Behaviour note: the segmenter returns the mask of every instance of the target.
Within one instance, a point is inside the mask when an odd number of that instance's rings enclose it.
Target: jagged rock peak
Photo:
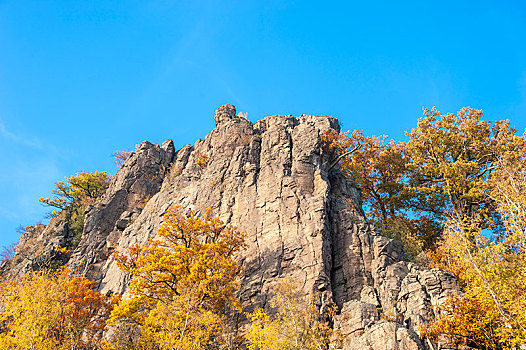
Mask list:
[[[282,277],[291,277],[300,284],[305,295],[316,295],[320,311],[331,304],[336,304],[340,313],[334,317],[334,327],[343,337],[333,349],[353,350],[357,349],[372,350],[402,349],[409,350],[435,350],[436,344],[420,339],[419,326],[434,316],[434,308],[460,289],[453,276],[441,270],[422,268],[405,261],[401,243],[376,234],[364,215],[359,189],[337,167],[330,167],[319,136],[329,129],[340,131],[337,118],[320,115],[277,115],[265,117],[253,124],[242,116],[236,116],[236,107],[224,104],[215,111],[216,128],[194,144],[176,150],[170,139],[160,146],[144,141],[110,181],[105,194],[86,212],[82,239],[72,251],[68,266],[97,282],[97,287],[102,293],[125,295],[129,289],[130,278],[109,255],[115,250],[123,253],[136,244],[141,246],[157,236],[164,214],[170,206],[180,205],[185,209],[212,208],[213,214],[246,233],[246,248],[238,257],[243,269],[238,295],[247,313],[258,307],[267,307],[274,287]],[[32,269],[72,238],[64,219],[56,218],[50,224],[24,236],[10,271],[11,275]],[[207,159],[202,165],[199,161],[204,155]]]
[[[236,107],[230,104],[226,104],[221,106],[216,109],[214,118],[216,127],[226,122],[235,118],[241,118],[236,116]]]

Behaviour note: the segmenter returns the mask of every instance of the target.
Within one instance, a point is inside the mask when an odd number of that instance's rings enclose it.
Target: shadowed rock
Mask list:
[[[376,234],[364,216],[359,189],[336,167],[330,169],[320,143],[320,134],[329,129],[339,130],[338,120],[330,116],[304,115],[297,117],[281,115],[267,117],[253,124],[245,118],[237,116],[233,105],[223,105],[215,111],[216,128],[193,145],[188,145],[175,152],[172,142],[165,142],[162,147],[144,142],[112,179],[105,195],[87,212],[83,239],[71,257],[71,264],[84,274],[100,282],[99,289],[105,293],[126,294],[130,278],[108,257],[112,249],[123,251],[135,244],[142,245],[156,236],[164,213],[173,204],[196,210],[211,207],[215,215],[246,233],[247,249],[238,257],[244,268],[239,295],[248,311],[258,306],[266,307],[269,292],[281,277],[292,277],[300,282],[306,295],[316,292],[320,294],[321,310],[333,301],[340,309],[333,326],[345,337],[335,348],[376,350],[383,349],[430,349],[431,343],[418,338],[418,326],[433,316],[433,308],[459,287],[453,277],[444,271],[424,269],[403,260],[402,244]]]

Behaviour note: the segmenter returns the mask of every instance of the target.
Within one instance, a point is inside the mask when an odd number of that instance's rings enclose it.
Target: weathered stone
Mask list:
[[[60,262],[65,263],[68,258],[58,253],[58,249],[67,245],[72,239],[72,233],[69,229],[63,217],[60,215],[56,217],[52,217],[48,225],[39,224],[25,227],[25,232],[21,234],[14,256],[9,263],[4,265],[0,271],[1,276],[7,278],[16,277],[28,272],[50,267],[52,263],[60,264]]]
[[[72,254],[69,264],[71,268],[95,280],[101,280],[103,276],[101,268],[107,261],[114,242],[118,241],[118,234],[114,231],[122,231],[130,224],[146,204],[149,199],[159,191],[164,178],[168,170],[174,154],[172,141],[166,141],[161,148],[146,141],[137,146],[136,150],[123,164],[116,175],[110,179],[109,186],[106,192],[90,210],[86,212],[84,231],[81,242]],[[113,237],[108,237],[111,233]]]
[[[164,213],[172,204],[199,211],[208,207],[225,222],[235,226],[246,233],[247,249],[238,257],[244,269],[239,295],[247,311],[267,304],[269,292],[281,277],[294,277],[303,288],[305,294],[318,293],[324,305],[334,302],[340,310],[333,326],[344,336],[340,349],[429,349],[431,343],[418,339],[418,326],[433,316],[433,307],[443,302],[458,286],[452,276],[440,270],[427,270],[405,262],[401,243],[378,235],[364,217],[359,189],[337,168],[329,165],[320,144],[320,134],[329,129],[339,130],[338,120],[332,117],[305,115],[297,117],[279,115],[267,117],[253,124],[244,118],[236,116],[235,106],[225,105],[218,108],[215,114],[216,128],[193,145],[188,145],[175,152],[172,141],[163,143],[162,148],[144,141],[111,180],[105,195],[87,213],[82,241],[72,254],[71,265],[89,277],[100,281],[99,288],[104,293],[126,294],[130,279],[108,256],[112,248],[123,251],[135,244],[142,245],[156,236]]]
[[[216,109],[214,118],[215,120],[215,125],[217,126],[230,120],[236,118],[236,109],[233,105],[227,104],[225,104]]]
[[[379,320],[378,310],[376,305],[354,300],[349,301],[344,303],[339,315],[336,316],[335,323],[335,328],[339,329],[341,335],[345,338],[355,337],[359,334],[363,334],[368,326],[373,324]]]

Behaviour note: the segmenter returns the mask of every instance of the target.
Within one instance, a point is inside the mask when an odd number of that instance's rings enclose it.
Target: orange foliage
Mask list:
[[[228,333],[226,314],[239,309],[239,303],[234,296],[237,286],[237,278],[240,273],[240,268],[233,256],[244,246],[244,235],[233,228],[224,224],[219,218],[212,216],[210,208],[204,210],[201,216],[190,210],[184,213],[179,206],[169,208],[163,218],[164,220],[158,232],[160,239],[151,241],[142,248],[136,246],[132,247],[126,256],[119,254],[115,255],[120,267],[131,274],[131,299],[122,301],[113,312],[109,323],[124,330],[129,330],[133,325],[141,327],[134,342],[147,348],[148,346],[179,349],[202,349],[213,341],[217,343],[226,342]],[[108,348],[119,348],[123,344],[117,335]]]
[[[0,318],[2,325],[2,331],[0,335],[0,344],[2,348],[25,349],[83,349],[87,347],[95,347],[99,340],[106,325],[106,321],[117,299],[106,296],[93,290],[94,282],[82,277],[76,277],[69,274],[68,270],[59,270],[54,273],[36,272],[28,274],[19,279],[6,281],[0,285],[0,303],[1,307]]]
[[[441,232],[440,218],[443,201],[438,197],[417,191],[413,185],[414,179],[413,173],[406,168],[410,160],[405,153],[405,143],[397,143],[393,140],[387,141],[387,136],[364,136],[361,131],[338,133],[334,130],[328,130],[321,135],[322,148],[331,163],[329,169],[338,164],[345,175],[352,179],[360,190],[367,216],[375,225],[376,229],[383,235],[402,241],[408,257],[414,257],[422,251],[431,248]]]
[[[481,349],[501,349],[502,346],[495,336],[498,331],[500,320],[499,315],[494,313],[491,305],[481,303],[476,297],[454,295],[438,308],[442,316],[435,321],[421,328],[421,336],[428,337],[438,340],[446,341],[450,344],[457,346],[462,345],[472,346]]]
[[[202,168],[206,168],[208,164],[209,158],[206,154],[198,151],[197,156],[196,164],[200,167]]]

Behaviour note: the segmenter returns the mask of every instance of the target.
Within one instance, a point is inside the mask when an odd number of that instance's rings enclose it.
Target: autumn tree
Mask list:
[[[439,316],[423,328],[423,334],[436,339],[445,338],[453,343],[465,344],[482,349],[515,349],[526,342],[526,254],[525,248],[526,236],[526,169],[524,137],[517,136],[507,120],[493,123],[483,121],[481,111],[464,109],[456,115],[441,116],[437,111],[428,111],[425,119],[418,124],[423,128],[412,135],[420,137],[416,154],[423,158],[415,158],[414,164],[423,176],[422,186],[427,190],[446,194],[449,199],[449,213],[444,234],[435,251],[431,253],[432,266],[453,271],[463,288],[462,294],[453,296],[443,305],[438,308]],[[428,143],[427,151],[424,151],[424,141]]]
[[[279,350],[283,349],[296,350],[317,350],[328,349],[333,333],[328,321],[323,318],[332,315],[334,308],[329,308],[329,315],[321,315],[317,308],[315,295],[309,299],[298,286],[298,282],[291,279],[285,279],[280,281],[274,289],[270,304],[275,313],[271,316],[260,308],[247,315],[250,323],[249,328],[245,336],[250,350]]]
[[[415,189],[420,192],[445,198],[447,215],[455,220],[469,234],[474,235],[482,229],[500,230],[501,218],[495,208],[494,202],[489,193],[491,187],[489,180],[498,169],[501,161],[516,162],[524,158],[526,147],[526,138],[516,135],[516,129],[511,127],[509,121],[498,121],[494,123],[483,120],[483,111],[470,108],[463,108],[456,114],[450,113],[442,114],[434,108],[430,110],[424,108],[424,117],[418,121],[418,126],[407,135],[411,138],[405,147],[410,160],[408,167],[412,171],[415,178]]]
[[[84,211],[87,206],[94,203],[96,199],[102,195],[108,186],[108,176],[106,172],[95,171],[91,173],[82,172],[70,177],[66,177],[64,181],[60,181],[55,184],[55,188],[52,192],[54,196],[39,199],[40,202],[56,209],[50,214],[53,216],[64,215],[64,219],[68,222],[69,229],[73,231],[75,235],[72,245],[76,245],[80,240],[83,228],[84,220]]]
[[[405,143],[398,143],[393,140],[387,141],[387,136],[364,136],[361,131],[339,133],[334,130],[329,130],[321,135],[322,148],[329,159],[329,169],[338,164],[345,175],[352,179],[361,192],[363,203],[368,219],[374,224],[377,231],[382,235],[402,241],[408,258],[414,257],[424,250],[433,247],[442,230],[441,223],[443,200],[440,196],[426,194],[415,190],[411,185],[413,180],[412,172],[408,169],[409,159],[405,151]]]
[[[6,281],[0,285],[0,347],[4,349],[59,349],[70,350],[96,348],[105,327],[105,323],[116,300],[93,290],[94,283],[83,277],[71,276],[67,270],[60,270],[53,273],[41,272],[32,272],[20,278]]]
[[[179,206],[169,208],[163,217],[163,222],[158,232],[159,238],[150,242],[142,248],[134,246],[125,254],[116,253],[115,257],[120,267],[131,274],[130,298],[119,303],[112,313],[110,322],[117,330],[115,335],[108,345],[109,348],[172,349],[200,349],[209,348],[221,344],[227,346],[230,341],[227,314],[238,311],[239,303],[235,297],[240,268],[234,257],[244,245],[244,235],[212,215],[210,207],[200,214],[191,210],[184,212]],[[138,332],[136,339],[127,339],[122,334],[131,330]]]
[[[411,140],[407,142],[386,141],[388,137],[365,137],[361,132],[341,133],[331,130],[321,135],[322,147],[331,160],[329,169],[338,163],[345,174],[352,178],[361,190],[367,215],[381,234],[401,240],[411,256],[423,250],[429,250],[441,236],[444,223],[454,215],[456,223],[461,223],[464,231],[472,231],[472,239],[478,230],[491,229],[496,233],[503,228],[500,215],[489,192],[491,187],[489,180],[499,167],[500,161],[517,162],[523,158],[526,147],[525,138],[517,135],[508,121],[489,122],[482,119],[482,111],[465,107],[457,113],[442,114],[434,109],[424,109],[424,117],[418,121],[417,127],[407,134]]]
[[[60,211],[67,209],[73,206],[92,204],[96,198],[100,196],[104,192],[107,187],[108,176],[106,172],[101,172],[97,171],[92,173],[86,173],[82,172],[70,177],[66,177],[65,181],[60,181],[55,184],[56,188],[52,191],[53,195],[52,197],[40,198],[39,201],[46,205],[56,208]],[[57,215],[59,211],[55,211],[52,215]]]
[[[442,305],[437,308],[438,317],[422,328],[423,334],[436,340],[445,339],[452,343],[466,345],[481,349],[515,349],[526,342],[526,287],[524,283],[526,279],[526,255],[522,249],[524,236],[515,231],[503,240],[487,238],[479,233],[473,243],[473,236],[469,236],[454,223],[449,223],[442,240],[433,256],[439,255],[439,259],[433,260],[432,266],[448,269],[454,273],[462,287],[462,293],[451,297]],[[511,225],[504,223],[508,229],[512,229]]]
[[[114,159],[114,162],[118,169],[119,168],[124,164],[124,163],[133,153],[132,151],[116,150],[118,151],[113,152],[112,155]]]

